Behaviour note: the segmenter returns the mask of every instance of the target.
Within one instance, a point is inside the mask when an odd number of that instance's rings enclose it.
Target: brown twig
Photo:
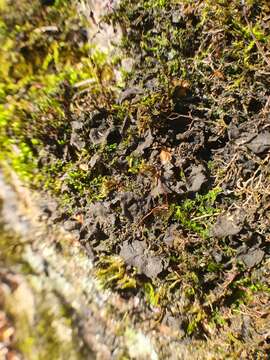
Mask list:
[[[146,218],[147,218],[152,214],[161,210],[168,210],[168,204],[162,204],[164,205],[157,206],[155,207],[151,210],[139,221],[138,226],[139,226],[143,223]]]

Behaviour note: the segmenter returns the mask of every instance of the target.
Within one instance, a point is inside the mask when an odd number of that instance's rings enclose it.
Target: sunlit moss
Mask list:
[[[209,235],[209,224],[211,224],[215,218],[215,217],[220,211],[215,205],[216,200],[221,191],[220,187],[210,190],[210,191],[204,195],[196,194],[195,199],[186,199],[182,204],[178,205],[173,204],[174,218],[182,225],[184,229],[188,229],[198,234],[203,238],[207,238]]]
[[[125,264],[122,258],[118,256],[104,256],[100,258],[100,259],[97,265],[96,275],[98,279],[104,287],[108,287],[117,289],[121,290],[126,289],[134,289],[137,287],[137,283],[135,277],[127,273]]]

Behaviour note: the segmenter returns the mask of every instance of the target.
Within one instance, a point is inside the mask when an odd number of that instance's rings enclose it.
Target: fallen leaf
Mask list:
[[[212,77],[215,77],[220,79],[221,80],[225,80],[225,75],[220,70],[216,70],[212,73]]]
[[[160,158],[161,162],[163,165],[169,162],[170,162],[172,157],[171,152],[170,152],[167,150],[161,150],[160,154]]]
[[[83,224],[84,221],[83,214],[79,214],[75,216],[74,217],[75,221],[76,220],[81,224]]]
[[[81,170],[86,171],[88,170],[88,165],[86,164],[80,164],[79,167]]]

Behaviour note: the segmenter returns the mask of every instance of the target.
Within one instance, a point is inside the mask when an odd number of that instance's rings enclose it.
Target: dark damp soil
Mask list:
[[[37,108],[34,116],[27,107],[23,110],[25,118],[12,128],[2,127],[14,140],[24,157],[18,166],[44,194],[43,211],[51,222],[62,222],[66,230],[79,239],[96,265],[96,274],[103,284],[119,292],[126,298],[136,295],[144,298],[152,316],[158,323],[171,326],[172,321],[185,339],[205,339],[222,335],[230,350],[243,356],[266,356],[269,350],[269,312],[265,305],[269,301],[270,210],[270,83],[270,9],[267,1],[219,2],[201,1],[195,4],[191,1],[141,0],[137,2],[123,0],[117,5],[112,5],[104,21],[122,26],[123,37],[116,56],[109,58],[86,47],[80,26],[71,30],[71,15],[65,15],[70,22],[44,40],[42,52],[49,42],[58,44],[59,38],[68,44],[67,51],[49,59],[40,76],[41,82],[48,72],[59,75],[60,69],[65,69],[64,56],[70,56],[75,65],[89,60],[85,73],[74,70],[77,78],[69,72],[56,81],[54,91],[46,93],[46,106],[42,108],[36,97]],[[44,23],[58,12],[64,17],[64,8],[42,8]],[[127,72],[121,64],[121,58],[132,59],[132,70]],[[52,205],[46,201],[46,193],[52,193],[57,202]],[[93,78],[93,83],[79,88],[78,81]],[[23,88],[24,105],[29,100],[27,89]],[[35,42],[31,45],[40,58],[40,50]],[[78,43],[79,38],[82,45],[75,49],[69,44]],[[117,82],[116,73],[122,72],[122,80]],[[5,143],[7,154],[11,147]],[[29,79],[28,86],[35,86]],[[16,88],[11,96],[14,100]]]

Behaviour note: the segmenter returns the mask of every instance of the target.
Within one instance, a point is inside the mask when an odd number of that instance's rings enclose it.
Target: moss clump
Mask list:
[[[173,205],[174,217],[185,228],[196,233],[204,239],[209,238],[209,226],[213,221],[215,216],[220,213],[220,210],[214,207],[217,197],[221,192],[221,188],[214,188],[204,195],[196,194],[195,199],[187,199],[180,205]]]
[[[51,7],[42,7],[39,1],[34,1],[31,5],[26,1],[15,2],[11,3],[7,2],[1,9],[1,27],[0,36],[2,46],[0,56],[1,69],[0,74],[0,139],[2,160],[8,159],[12,166],[24,179],[33,181],[37,173],[38,161],[38,153],[48,144],[54,144],[56,154],[62,153],[70,130],[69,102],[72,95],[71,85],[86,79],[95,78],[96,74],[89,56],[89,46],[87,40],[87,34],[86,23],[79,17],[75,3],[57,2]],[[24,18],[21,17],[20,12],[24,13]]]
[[[117,256],[102,256],[97,264],[97,268],[96,275],[98,279],[105,288],[110,287],[114,289],[122,290],[129,289],[136,289],[137,284],[135,277],[134,278],[135,272],[132,274],[128,274],[125,264],[122,258]]]

